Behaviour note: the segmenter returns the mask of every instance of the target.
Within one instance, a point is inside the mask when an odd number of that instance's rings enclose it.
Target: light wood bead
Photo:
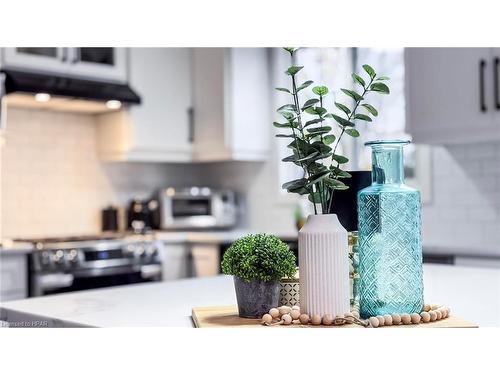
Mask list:
[[[423,312],[422,311],[420,315],[422,319],[423,324],[424,323],[428,323],[430,320],[430,314],[428,312],[424,311]]]
[[[291,310],[291,308],[287,306],[282,306],[278,308],[280,315],[289,314]]]
[[[293,320],[295,320],[299,319],[300,313],[300,311],[295,309],[296,310],[292,309],[290,313],[291,316]]]
[[[383,316],[376,316],[376,317],[379,321],[379,326],[383,326],[385,324],[385,320]]]
[[[398,314],[392,314],[391,317],[392,317],[392,321],[393,325],[399,325],[401,322],[401,316]]]
[[[429,311],[430,317],[430,321],[432,322],[437,320],[437,315],[435,311],[431,310]]]
[[[320,325],[322,320],[320,315],[313,315],[311,318],[311,323],[314,325]]]
[[[408,325],[406,324],[411,324],[411,318],[409,314],[401,314],[401,319],[402,323]]]
[[[411,323],[415,324],[419,324],[421,320],[421,316],[417,313],[413,313],[410,315],[411,319]]]
[[[322,319],[322,324],[328,326],[333,324],[334,319],[332,315],[330,314],[325,314]]]
[[[435,320],[441,320],[442,318],[442,312],[438,309],[439,310],[435,310],[436,316],[437,314],[437,319]]]
[[[393,324],[393,319],[391,315],[387,314],[385,315],[383,315],[384,321],[384,325],[389,326]]]
[[[379,326],[379,319],[376,318],[378,317],[370,317],[368,320],[371,327],[376,328]]]
[[[422,309],[426,312],[429,312],[431,310],[431,306],[428,304],[424,304],[424,308]]]

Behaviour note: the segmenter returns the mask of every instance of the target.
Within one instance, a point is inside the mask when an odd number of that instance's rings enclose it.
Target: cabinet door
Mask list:
[[[24,254],[0,254],[0,300],[6,301],[6,300],[26,298],[28,290],[27,283],[27,256]]]
[[[494,102],[493,107],[495,111],[494,118],[494,122],[496,127],[500,128],[500,48],[492,48],[492,58],[493,80],[493,94]]]
[[[492,81],[493,75],[491,53],[490,48],[406,48],[405,54],[406,95],[407,115],[407,128],[415,142],[444,144],[449,143],[462,143],[498,139],[500,134],[498,128],[493,126],[493,90]]]
[[[120,111],[98,116],[99,125],[97,130],[100,157],[105,160],[126,161],[161,162],[185,162],[191,160],[191,51],[186,48],[131,48],[129,52],[130,69],[129,84],[141,97],[141,103]]]
[[[186,48],[133,48],[130,52],[130,85],[139,92],[142,99],[141,105],[131,107],[130,112],[133,125],[133,146],[135,151],[155,155],[166,161],[189,161],[191,157],[191,94],[191,51]]]
[[[94,79],[126,82],[127,78],[127,50],[124,48],[100,47],[80,47],[78,48],[71,48],[69,52],[69,72],[71,75]]]
[[[191,276],[191,258],[189,254],[189,247],[185,244],[178,244],[164,243],[160,250],[160,256],[162,264],[162,280],[176,280],[189,277]]]
[[[58,47],[17,47],[13,48],[4,48],[3,59],[3,63],[8,67],[40,71],[45,71],[55,73],[66,74],[68,69],[68,48]]]
[[[269,68],[266,48],[196,48],[194,52],[194,66],[193,70],[194,84],[194,111],[195,117],[194,156],[195,160],[204,161],[217,161],[234,160],[255,161],[264,160],[267,156],[271,136],[270,127],[270,112],[269,105],[271,88],[269,81]]]

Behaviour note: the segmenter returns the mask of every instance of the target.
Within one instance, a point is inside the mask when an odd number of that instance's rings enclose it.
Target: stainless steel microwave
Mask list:
[[[160,225],[162,229],[187,229],[230,228],[236,224],[237,214],[237,209],[235,193],[229,190],[217,190],[206,187],[194,187],[178,188],[171,187],[161,190],[159,199],[161,212],[160,219]]]

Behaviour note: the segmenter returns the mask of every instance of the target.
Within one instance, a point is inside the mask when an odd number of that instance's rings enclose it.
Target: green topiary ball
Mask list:
[[[284,277],[293,277],[296,271],[296,257],[286,244],[274,235],[264,234],[253,234],[241,238],[234,242],[229,249],[225,252],[222,262],[222,270],[224,274],[237,276],[248,282],[253,280],[270,281],[277,281]]]

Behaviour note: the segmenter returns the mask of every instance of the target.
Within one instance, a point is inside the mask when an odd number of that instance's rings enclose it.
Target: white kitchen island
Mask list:
[[[191,307],[232,305],[236,303],[232,278],[227,275],[207,278],[198,278],[175,281],[160,282],[69,293],[2,303],[0,307],[0,320],[8,321],[13,326],[88,327],[145,327],[149,326],[192,327],[191,314]],[[451,306],[453,314],[483,326],[500,326],[500,269],[494,269],[424,264],[425,300],[430,303],[445,304]]]

